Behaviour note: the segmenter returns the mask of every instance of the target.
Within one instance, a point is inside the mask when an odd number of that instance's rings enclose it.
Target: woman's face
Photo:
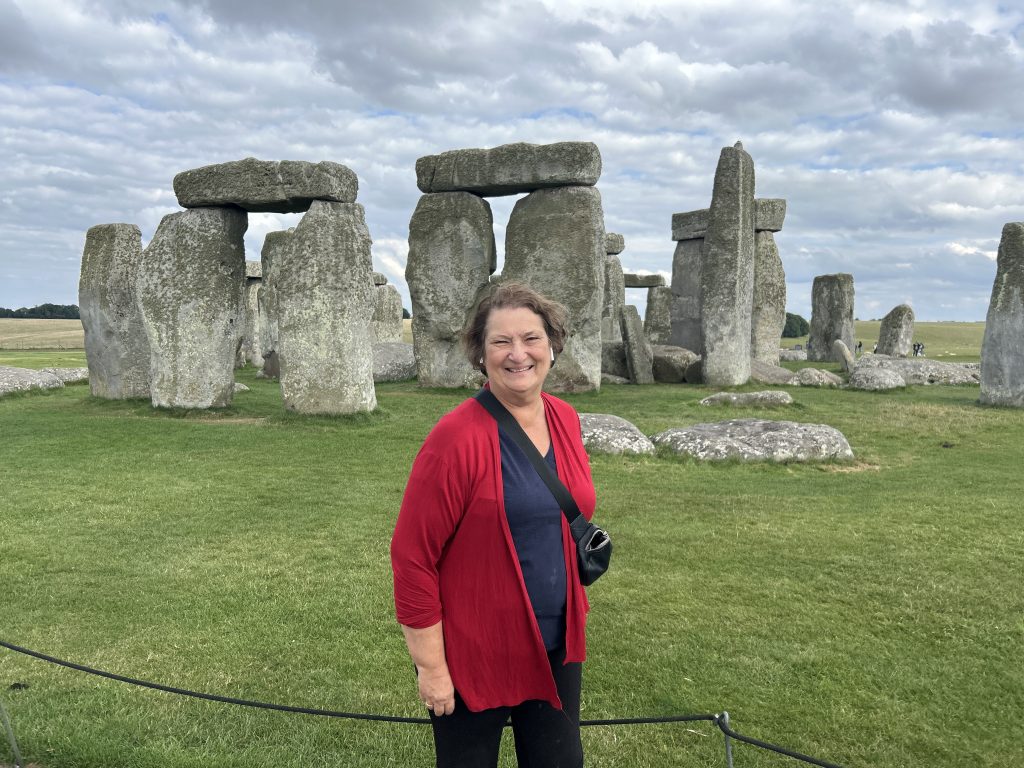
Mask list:
[[[515,403],[525,403],[539,397],[544,381],[551,366],[551,349],[542,318],[529,308],[501,308],[492,311],[487,320],[484,337],[484,363],[492,391],[499,399]]]

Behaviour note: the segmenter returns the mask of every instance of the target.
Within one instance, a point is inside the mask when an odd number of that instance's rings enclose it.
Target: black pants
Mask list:
[[[470,712],[456,691],[455,713],[444,716],[431,716],[438,768],[496,768],[503,727],[510,718],[519,768],[583,768],[583,755],[579,727],[580,698],[582,667],[580,663],[563,664],[564,648],[548,654],[558,693],[564,709],[559,711],[545,701],[531,700],[512,707],[502,707],[475,712]]]

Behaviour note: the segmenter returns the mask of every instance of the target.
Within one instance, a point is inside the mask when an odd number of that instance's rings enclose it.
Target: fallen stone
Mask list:
[[[665,286],[665,279],[662,275],[654,274],[644,274],[624,273],[624,283],[626,288],[647,288]]]
[[[840,339],[836,339],[832,345],[832,359],[839,363],[844,372],[849,373],[854,369],[856,362],[853,354],[847,345]]]
[[[807,361],[807,354],[805,350],[801,349],[793,349],[781,348],[779,352],[779,357],[780,361]]]
[[[417,185],[423,193],[463,191],[485,196],[498,196],[526,193],[549,188],[568,186],[593,186],[598,182],[602,168],[601,157],[597,145],[591,142],[561,142],[543,145],[516,143],[504,145],[490,149],[462,149],[419,158],[416,162]]]
[[[720,460],[737,459],[743,461],[802,462],[853,458],[853,453],[846,438],[837,430],[827,425],[753,419],[737,419],[722,422],[697,424],[686,428],[673,428],[651,437],[657,447],[664,446],[676,453],[690,456],[702,460]]]
[[[588,453],[627,454],[655,454],[655,445],[635,425],[620,417],[608,414],[579,413],[583,443]]]
[[[601,373],[601,335],[606,255],[604,245],[604,219],[600,192],[591,186],[568,186],[535,191],[516,202],[506,228],[505,260],[501,279],[524,282],[568,308],[569,324],[565,346],[547,377],[545,388],[555,392],[573,392],[599,389]]]
[[[615,233],[606,233],[605,238],[605,250],[607,255],[617,255],[623,252],[625,248],[624,239],[623,235]]]
[[[751,371],[750,380],[758,382],[773,385],[799,385],[799,380],[797,374],[783,367],[763,362],[759,360],[751,359]]]
[[[708,227],[709,215],[709,209],[698,210],[673,214],[671,219],[672,235],[672,241],[681,241],[705,238]]]
[[[397,341],[376,343],[373,348],[373,379],[375,383],[410,380],[416,377],[416,361],[413,345]]]
[[[886,391],[906,387],[906,382],[898,372],[887,368],[877,368],[858,365],[850,375],[847,387],[851,389],[871,391]]]
[[[751,326],[751,357],[776,366],[779,361],[779,340],[785,325],[786,305],[787,296],[785,274],[774,236],[770,231],[755,232],[755,252]]]
[[[819,369],[811,368],[802,368],[796,374],[796,382],[801,386],[826,387],[837,387],[841,386],[843,382],[842,378],[831,372]]]
[[[981,355],[980,379],[981,387],[980,403],[990,405],[1016,407],[1024,407],[1024,351],[1021,346],[1024,335],[1024,223],[1007,223],[1003,228],[997,256],[997,270],[989,305]]]
[[[842,340],[849,350],[855,346],[854,309],[854,283],[852,275],[845,273],[815,276],[812,286],[812,314],[809,337],[807,345],[808,361],[832,361],[832,344],[837,339]]]
[[[906,304],[900,304],[889,312],[881,321],[878,343],[875,352],[879,354],[896,357],[907,357],[911,351],[913,341],[915,316],[912,307]]]
[[[90,374],[90,391],[93,396],[109,399],[149,398],[150,351],[149,343],[138,307],[138,273],[142,258],[141,231],[137,226],[128,224],[109,224],[91,227],[87,232],[82,260],[79,287],[79,306],[84,335],[84,346]]]
[[[622,377],[607,373],[602,372],[602,376],[601,378],[602,384],[628,385],[631,383],[628,378]]]
[[[671,336],[671,313],[672,294],[671,289],[665,286],[656,286],[648,289],[647,301],[644,322],[644,331],[651,344],[668,344]]]
[[[653,373],[655,381],[659,383],[681,383],[690,381],[687,377],[694,367],[699,366],[700,356],[691,350],[670,345],[652,344],[653,362]]]
[[[651,346],[644,332],[637,308],[632,305],[625,305],[621,314],[621,327],[623,340],[625,348],[625,356],[630,378],[635,384],[655,384],[653,373],[653,354]]]
[[[242,392],[246,392],[251,391],[249,387],[239,382],[235,382],[233,386],[233,390],[235,394],[241,393]]]
[[[907,385],[926,385],[931,384],[962,385],[979,384],[980,372],[955,363],[948,363],[926,358],[897,358],[873,354],[863,356],[859,359],[856,370],[863,368],[885,368],[895,372],[903,378]]]
[[[463,387],[476,380],[479,371],[466,360],[460,340],[462,330],[495,268],[496,256],[491,208],[486,200],[465,191],[422,195],[409,224],[409,251],[405,275],[412,303],[412,331],[419,385],[425,387]]]
[[[314,200],[353,203],[357,198],[358,180],[355,173],[344,165],[327,161],[316,163],[301,161],[265,161],[251,158],[207,166],[178,173],[173,179],[173,188],[179,204],[184,208],[233,205],[250,212],[267,212],[290,213],[307,211]]]
[[[59,376],[43,371],[0,365],[0,396],[16,392],[22,392],[37,389],[48,389],[61,388],[65,385]]]
[[[755,200],[755,218],[754,225],[755,231],[774,232],[781,231],[785,217],[787,204],[785,199],[762,198]]]
[[[739,406],[772,407],[792,404],[793,400],[789,392],[771,390],[745,393],[737,393],[721,392],[707,397],[698,402],[701,406],[708,406],[726,405]]]
[[[40,372],[50,374],[60,379],[65,385],[90,381],[90,374],[88,367],[48,367],[39,370]]]

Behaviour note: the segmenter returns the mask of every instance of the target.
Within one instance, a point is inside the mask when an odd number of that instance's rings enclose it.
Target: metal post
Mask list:
[[[4,727],[10,744],[14,759],[14,768],[22,768],[23,764],[8,714],[0,701],[0,718],[3,722]]]
[[[728,733],[723,731],[725,742],[727,768],[734,768],[733,762],[732,745],[732,740]],[[729,715],[727,711],[723,711],[720,717],[721,720],[728,729],[729,727]]]

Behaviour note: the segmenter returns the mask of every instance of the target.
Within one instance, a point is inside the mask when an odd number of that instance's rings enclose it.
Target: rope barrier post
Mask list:
[[[8,714],[0,701],[0,718],[3,722],[4,728],[10,745],[14,760],[14,768],[22,768],[23,764],[22,760]]]
[[[732,748],[732,741],[728,731],[723,731],[726,754],[727,768],[734,768]],[[719,719],[725,724],[726,728],[729,728],[729,715],[727,711],[723,711]]]

